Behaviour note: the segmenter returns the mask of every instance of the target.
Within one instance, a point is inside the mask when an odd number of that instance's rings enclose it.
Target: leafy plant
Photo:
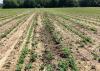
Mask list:
[[[44,58],[45,56],[45,59],[49,61],[53,59],[53,55],[52,52],[46,50],[45,53]]]
[[[32,67],[32,63],[30,63],[26,65],[25,70],[31,69]]]
[[[61,60],[58,65],[59,69],[59,71],[66,71],[67,70],[69,66],[69,62],[66,60]]]
[[[46,65],[46,71],[53,71],[53,66],[51,64],[47,64],[49,65]]]
[[[22,65],[23,64],[18,64],[15,71],[21,71]]]
[[[56,44],[60,44],[61,40],[62,42],[62,38],[63,37],[59,36],[59,32],[53,32],[53,37],[52,35],[54,42],[55,40]]]
[[[32,52],[31,53],[30,62],[34,62],[36,60],[37,56],[37,55],[34,51]]]
[[[75,65],[75,61],[73,57],[71,56],[69,59],[69,66],[71,67],[72,71],[79,71],[76,64]]]
[[[29,51],[28,48],[24,47],[26,48],[23,48],[22,52],[19,59],[18,63],[23,64],[24,62],[24,58],[26,57],[26,53],[27,55]]]
[[[70,54],[71,53],[69,49],[64,47],[65,48],[61,48],[61,56],[65,58],[68,58]]]
[[[91,38],[87,37],[85,37],[84,36],[83,41],[86,45],[88,42],[91,43],[92,43],[92,42]]]

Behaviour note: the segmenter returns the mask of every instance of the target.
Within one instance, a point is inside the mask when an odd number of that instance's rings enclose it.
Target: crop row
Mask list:
[[[32,35],[34,24],[34,22],[29,22],[32,23],[30,26],[25,39],[24,40],[22,48],[23,48],[20,55],[19,59],[17,64],[16,71],[21,71],[21,70],[23,67],[24,60],[28,53],[30,52],[28,44],[30,43],[30,40]]]
[[[71,17],[75,18],[76,16],[76,18],[81,20],[84,21],[95,24],[96,25],[100,25],[99,22],[100,22],[99,17],[97,19],[97,16],[84,16],[76,15],[78,16],[71,15]]]
[[[81,21],[81,19],[73,19],[75,18],[70,19],[72,18],[67,16],[63,16],[61,17],[67,20],[69,20],[73,23],[75,24],[73,25],[77,24],[75,25],[80,25],[82,29],[83,28],[94,32],[97,32],[96,28],[94,26],[90,26],[90,23],[89,25],[86,21],[86,23]]]
[[[19,25],[24,22],[24,21],[28,16],[27,15],[21,18],[21,19],[17,21],[15,25],[10,28],[6,31],[0,34],[0,38],[4,38],[5,37],[12,31]]]
[[[71,69],[71,70],[75,71],[79,71],[78,70],[76,66],[75,61],[71,53],[71,50],[66,46],[64,46],[62,38],[63,38],[59,33],[61,32],[57,32],[55,29],[55,28],[52,23],[46,15],[44,22],[44,23],[46,26],[46,30],[49,31],[49,34],[50,32],[53,39],[53,41],[55,41],[57,45],[60,45],[59,48],[56,49],[58,49],[60,53],[60,57],[62,58],[58,63],[58,67],[59,71],[64,71],[68,70],[69,66]],[[51,68],[50,64],[49,66],[49,70],[47,71],[51,70],[49,71],[52,71]],[[50,56],[50,58],[51,58],[51,57]]]
[[[36,33],[35,30],[37,26],[37,15],[36,15],[33,23],[34,23],[32,27],[34,29],[30,32],[32,32],[32,34],[30,38],[30,49],[28,55],[29,53],[29,59],[27,65],[25,65],[25,69],[26,71],[32,69],[33,65],[32,67],[33,62],[35,62],[37,57],[37,55],[35,51],[33,50],[36,48],[36,44],[37,42],[35,38]]]
[[[89,41],[89,43],[93,43],[91,38],[86,36],[86,35],[83,34],[82,36],[81,32],[78,33],[74,28],[73,30],[74,27],[71,29],[69,25],[68,24],[66,25],[64,24],[66,28],[68,28],[73,32],[77,34],[75,35],[79,35],[82,39],[83,37],[83,39],[84,40],[80,43],[80,47],[84,47],[84,44],[82,42],[84,42],[86,45]],[[84,48],[87,50],[92,54],[95,60],[99,61],[100,57],[94,52],[93,51],[89,51],[88,48]],[[76,24],[73,22],[74,23],[70,25],[72,25]],[[93,31],[96,31],[94,28]],[[68,25],[68,26],[67,27],[67,25]]]
[[[80,37],[82,38],[82,42],[86,43],[84,44],[91,43],[92,43],[92,39],[84,34],[85,33],[80,32],[79,30],[74,27],[69,23],[62,22],[60,21],[56,18],[54,19],[59,22],[59,24],[63,25],[66,29],[74,33]]]
[[[20,14],[9,19],[5,21],[4,19],[4,22],[0,23],[0,27],[14,20],[26,15],[30,13],[31,12],[27,12]]]

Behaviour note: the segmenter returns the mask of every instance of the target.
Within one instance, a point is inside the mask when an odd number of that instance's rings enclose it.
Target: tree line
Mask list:
[[[3,7],[6,8],[29,8],[42,7],[40,8],[47,7],[100,7],[100,0],[3,0]]]

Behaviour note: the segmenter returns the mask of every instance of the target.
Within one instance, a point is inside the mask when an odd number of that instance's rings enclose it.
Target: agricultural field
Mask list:
[[[0,9],[0,71],[100,71],[100,8],[91,8],[86,8],[82,7],[84,8],[45,8],[17,9]]]

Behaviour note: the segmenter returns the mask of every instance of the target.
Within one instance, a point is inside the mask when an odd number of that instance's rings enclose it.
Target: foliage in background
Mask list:
[[[6,8],[32,8],[39,7],[37,8],[43,7],[41,8],[46,7],[80,7],[78,6],[87,7],[95,7],[100,6],[100,0],[3,0],[3,7]]]

